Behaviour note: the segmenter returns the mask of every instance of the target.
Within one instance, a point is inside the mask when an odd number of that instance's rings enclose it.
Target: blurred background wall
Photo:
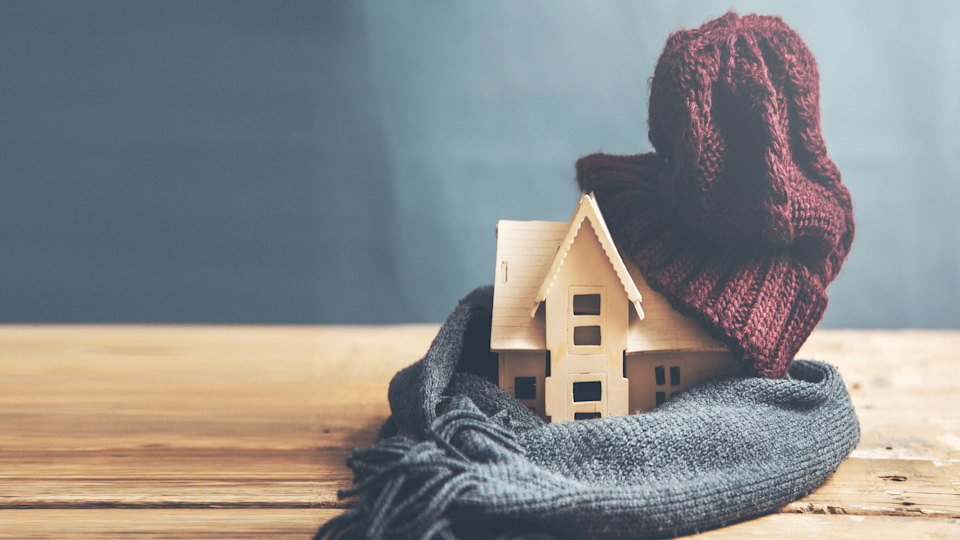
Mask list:
[[[466,292],[494,279],[495,223],[500,219],[567,220],[577,199],[572,163],[593,151],[636,153],[652,150],[646,136],[647,85],[669,32],[698,25],[730,9],[731,1],[356,1],[3,1],[0,13],[0,322],[333,323],[440,322]],[[859,235],[841,276],[829,288],[830,303],[823,327],[960,327],[960,31],[960,5],[952,0],[909,2],[817,2],[738,1],[731,5],[741,13],[779,14],[801,34],[820,62],[824,137],[854,199]]]

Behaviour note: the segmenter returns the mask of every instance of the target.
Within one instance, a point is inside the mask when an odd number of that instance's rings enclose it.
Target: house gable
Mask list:
[[[625,349],[630,303],[619,274],[607,258],[598,233],[599,227],[595,226],[592,218],[588,217],[577,222],[576,236],[565,251],[563,263],[547,278],[551,280],[550,288],[545,288],[546,332],[547,349],[573,355],[604,355],[609,350],[615,350],[617,357]]]
[[[635,308],[637,316],[642,320],[645,316],[641,304],[642,298],[614,243],[597,204],[592,194],[584,194],[581,198],[570,224],[569,228],[537,293],[531,306],[530,316],[534,318],[541,302],[545,300],[556,281],[585,220],[588,220],[592,230],[601,247],[606,258],[614,271],[630,302]]]
[[[583,196],[571,222],[523,221],[500,220],[497,227],[497,251],[491,339],[491,351],[543,351],[547,349],[545,315],[540,294],[546,283],[546,275],[554,279],[563,262],[559,255],[563,250],[565,258],[587,214]],[[677,312],[662,295],[651,289],[634,263],[621,257],[611,238],[609,242],[637,292],[635,296],[643,298],[644,320],[635,310],[630,310],[626,350],[628,354],[644,351],[723,351],[728,349],[721,343],[709,336],[696,321]],[[590,210],[596,214],[605,234],[596,234],[602,245],[604,237],[610,237],[594,200]],[[604,251],[608,261],[611,250],[606,245]],[[530,312],[533,305],[539,306],[532,318]]]

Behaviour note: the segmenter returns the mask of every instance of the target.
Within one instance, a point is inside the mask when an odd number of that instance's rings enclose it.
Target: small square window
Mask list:
[[[601,330],[600,326],[579,326],[574,327],[573,340],[575,346],[597,346],[601,345]]]
[[[515,392],[515,398],[523,400],[536,399],[536,377],[516,377],[514,386]]]
[[[601,401],[602,397],[601,381],[592,381],[588,382],[573,382],[573,402],[592,402]]]
[[[593,316],[600,315],[601,311],[601,298],[600,294],[587,294],[583,295],[573,295],[573,311],[576,316],[592,315]]]

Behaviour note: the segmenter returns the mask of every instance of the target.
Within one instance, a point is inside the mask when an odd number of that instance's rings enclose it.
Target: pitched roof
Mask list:
[[[564,222],[528,221],[515,221],[501,220],[497,227],[497,259],[491,335],[491,348],[495,350],[546,350],[545,319],[543,313],[531,318],[529,314],[529,308],[540,284],[548,270],[556,252],[570,225]]]
[[[576,238],[584,219],[589,219],[607,257],[618,277],[630,302],[635,308],[640,319],[644,319],[644,313],[641,307],[642,298],[609,232],[595,199],[591,193],[582,196],[573,217],[570,222],[569,228],[537,293],[531,306],[530,317],[534,316],[540,304],[546,297],[549,291],[561,269],[567,255]]]
[[[554,265],[563,247],[565,253],[570,247],[569,238],[571,230],[578,231],[583,219],[578,217],[584,204],[582,199],[570,222],[523,221],[502,221],[498,222],[496,274],[491,333],[491,349],[495,351],[546,351],[545,310],[539,308],[531,318],[530,307],[541,304],[540,291],[546,281],[545,276],[555,277]],[[723,344],[708,336],[696,321],[675,311],[664,297],[649,287],[636,265],[630,261],[621,259],[612,240],[603,245],[606,254],[616,253],[639,297],[643,294],[646,316],[643,321],[635,314],[631,314],[628,331],[627,352],[645,351],[726,350]],[[597,219],[591,221],[598,237],[609,240],[610,236],[594,201],[590,199],[593,203],[592,211]]]

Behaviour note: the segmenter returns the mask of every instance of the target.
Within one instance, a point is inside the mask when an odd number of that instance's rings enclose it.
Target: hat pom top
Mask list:
[[[819,75],[814,57],[798,35],[778,17],[751,15],[740,17],[731,12],[694,30],[681,30],[670,36],[659,60],[651,86],[649,121],[649,137],[664,165],[656,179],[663,198],[691,227],[703,235],[721,242],[737,242],[758,234],[768,243],[781,246],[797,245],[798,256],[817,267],[852,233],[845,225],[853,219],[826,219],[833,214],[847,218],[842,202],[849,199],[820,134]]]

